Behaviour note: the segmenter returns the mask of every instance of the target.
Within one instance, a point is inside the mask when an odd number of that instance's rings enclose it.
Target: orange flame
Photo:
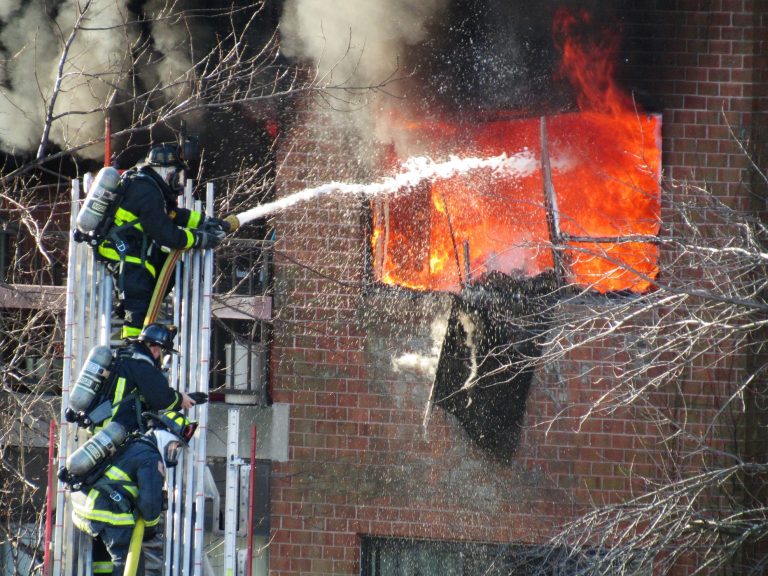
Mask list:
[[[493,173],[489,168],[434,182],[408,194],[374,200],[374,231],[372,238],[375,277],[382,282],[422,290],[458,290],[464,282],[493,269],[513,275],[535,275],[553,267],[555,251],[562,256],[568,277],[563,280],[603,292],[622,290],[641,292],[651,289],[658,270],[658,249],[647,237],[657,235],[660,223],[660,117],[639,113],[630,98],[613,82],[614,63],[618,42],[616,34],[606,33],[597,42],[583,41],[584,31],[593,24],[587,13],[572,14],[562,10],[557,13],[554,27],[556,40],[563,53],[560,71],[577,89],[580,112],[553,116],[546,119],[548,150],[542,151],[539,118],[466,124],[430,121],[397,123],[400,130],[429,144],[423,152],[435,158],[448,156],[531,156],[535,169]],[[552,238],[547,222],[548,206],[544,190],[543,153],[549,157],[560,233]]]

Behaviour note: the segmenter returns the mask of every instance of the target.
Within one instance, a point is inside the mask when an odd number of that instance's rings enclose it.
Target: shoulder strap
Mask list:
[[[91,487],[97,490],[100,494],[114,502],[123,513],[132,512],[135,506],[132,495],[126,490],[122,489],[128,482],[121,480],[111,480],[101,476]]]
[[[134,219],[117,226],[112,225],[104,232],[103,237],[111,240],[115,245],[118,253],[122,253],[119,246],[123,243],[117,233],[134,226],[138,219]],[[118,189],[122,194],[125,188],[133,181],[139,178],[147,179],[147,175],[135,169],[130,169],[122,174],[118,182]],[[110,223],[113,223],[115,214],[121,203],[117,202],[110,207],[109,218]]]
[[[144,354],[141,353],[137,351],[135,351],[131,357],[132,359],[139,360],[149,363],[151,366],[155,367],[155,362]]]
[[[123,397],[119,402],[115,403],[114,398],[116,383],[119,377],[117,373],[122,360],[126,357],[126,352],[119,350],[110,366],[110,374],[101,391],[94,400],[99,402],[89,411],[89,417],[92,422],[92,427],[101,425],[106,419],[111,418],[117,407],[129,401],[135,401],[137,406],[136,410],[140,413],[139,398],[137,393],[133,392]],[[143,431],[143,426],[140,418],[137,418],[139,429]]]

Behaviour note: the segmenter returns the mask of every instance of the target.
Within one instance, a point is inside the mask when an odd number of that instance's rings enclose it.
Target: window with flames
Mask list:
[[[587,40],[578,34],[580,19],[563,10],[555,18],[555,40],[562,53],[559,75],[568,79],[574,91],[574,109],[532,116],[524,111],[498,110],[493,121],[463,116],[461,120],[398,118],[382,119],[401,141],[408,142],[410,156],[418,148],[418,155],[461,164],[462,159],[497,160],[480,169],[452,171],[453,175],[395,195],[373,199],[372,261],[375,279],[383,283],[419,290],[454,291],[493,270],[515,277],[530,277],[555,269],[561,282],[602,292],[628,291],[639,293],[652,289],[658,272],[658,249],[655,239],[660,227],[661,115],[644,113],[630,94],[615,83],[613,77],[619,38],[609,33]]]

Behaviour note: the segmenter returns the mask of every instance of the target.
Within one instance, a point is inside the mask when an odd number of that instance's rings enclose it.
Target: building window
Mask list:
[[[658,273],[658,251],[655,238],[660,226],[660,204],[661,116],[631,113],[632,124],[623,116],[574,113],[540,117],[439,126],[426,120],[418,127],[408,127],[430,143],[429,157],[446,158],[439,173],[448,174],[398,194],[377,196],[372,202],[371,261],[374,279],[383,284],[423,291],[459,292],[463,287],[480,282],[492,272],[514,278],[531,278],[554,270],[561,285],[574,285],[600,292],[646,292]],[[427,168],[417,166],[411,170],[428,172]]]
[[[218,319],[214,325],[213,336],[213,367],[210,386],[213,393],[212,400],[222,400],[229,403],[265,406],[270,404],[268,385],[268,357],[270,330],[267,322],[247,320]]]
[[[608,566],[607,556],[596,550],[575,551],[557,547],[529,545],[455,542],[369,537],[364,537],[361,542],[362,576],[369,576],[544,576],[573,576],[591,573],[600,564],[601,573],[619,573],[629,576],[651,576],[651,567],[641,568],[634,555],[624,555],[625,562],[619,567],[619,560]]]
[[[225,243],[217,250],[217,271],[215,289],[218,294],[231,294],[248,296],[265,294],[270,289],[273,239],[232,238]]]

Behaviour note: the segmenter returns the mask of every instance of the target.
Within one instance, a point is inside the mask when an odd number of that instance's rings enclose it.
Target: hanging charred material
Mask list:
[[[555,274],[547,273],[531,278],[514,278],[499,272],[490,272],[472,282],[454,299],[432,389],[431,406],[439,406],[456,417],[474,441],[500,459],[509,460],[516,451],[533,371],[526,360],[540,356],[541,344],[539,336],[546,325],[545,313],[546,301],[552,297],[557,285]]]

